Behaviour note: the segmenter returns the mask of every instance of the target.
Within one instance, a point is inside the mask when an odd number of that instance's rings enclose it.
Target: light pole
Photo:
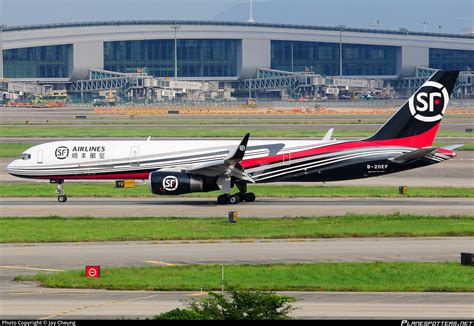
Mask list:
[[[248,22],[251,23],[255,23],[255,21],[253,17],[253,2],[254,1],[250,0],[249,16],[249,18]]]
[[[421,23],[423,26],[423,32],[426,33],[426,25],[429,23],[425,20],[424,19]]]
[[[174,79],[176,82],[177,78],[177,32],[180,28],[182,26],[178,25],[172,25],[171,28],[174,29],[175,33],[174,42]]]
[[[340,77],[342,77],[343,73],[342,54],[342,30],[347,26],[343,25],[339,25],[336,27],[339,27],[340,34],[339,51],[340,49],[339,57],[339,61]]]

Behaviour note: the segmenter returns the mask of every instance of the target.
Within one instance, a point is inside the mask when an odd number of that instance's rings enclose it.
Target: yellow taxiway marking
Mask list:
[[[158,296],[156,295],[158,294],[154,294],[152,295],[139,297],[127,299],[121,299],[109,301],[97,304],[92,305],[88,305],[82,306],[54,314],[40,318],[38,319],[40,320],[44,320],[62,316],[75,312],[86,309],[99,307],[108,306],[117,303],[126,302],[143,299],[149,298]]]
[[[208,294],[208,292],[201,292],[197,293],[187,295],[190,297],[195,297],[204,296]]]
[[[148,261],[143,261],[147,263],[162,265],[167,266],[179,266],[176,264],[174,264],[161,261],[151,260],[146,260]]]
[[[37,268],[25,266],[0,266],[0,268],[7,269],[16,269],[27,270],[44,271],[60,272],[65,270],[59,269],[55,269],[41,268]]]

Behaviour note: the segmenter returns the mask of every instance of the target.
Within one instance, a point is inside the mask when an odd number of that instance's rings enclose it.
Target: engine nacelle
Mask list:
[[[186,173],[174,171],[156,171],[149,174],[149,179],[150,189],[152,193],[159,195],[177,195],[195,192],[206,192],[220,189],[215,182],[215,180],[207,180],[205,176],[193,175]]]

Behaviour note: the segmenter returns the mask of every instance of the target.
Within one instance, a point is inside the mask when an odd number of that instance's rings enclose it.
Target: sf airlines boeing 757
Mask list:
[[[246,191],[248,183],[266,183],[279,181],[318,182],[345,180],[379,176],[436,164],[455,157],[454,149],[461,145],[456,145],[440,148],[431,146],[448,104],[449,99],[458,76],[459,71],[437,71],[372,137],[357,141],[339,141],[331,140],[332,129],[321,141],[306,141],[300,140],[283,141],[279,140],[249,141],[249,133],[240,142],[207,140],[199,141],[106,141],[102,140],[84,141],[59,141],[46,143],[29,148],[7,167],[8,173],[18,177],[50,180],[56,184],[59,202],[65,202],[67,197],[64,191],[64,180],[85,179],[92,180],[115,179],[148,179],[150,190],[156,195],[177,195],[195,192],[205,192],[220,190],[224,193],[217,198],[218,204],[237,203],[241,201],[254,202],[255,194]],[[234,186],[239,190],[234,194],[230,194]]]

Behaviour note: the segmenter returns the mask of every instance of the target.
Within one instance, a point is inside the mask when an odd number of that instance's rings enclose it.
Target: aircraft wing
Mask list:
[[[414,161],[420,159],[436,150],[436,147],[426,147],[424,148],[416,149],[416,150],[406,153],[390,159],[391,162],[402,164]]]
[[[180,169],[185,170],[187,173],[201,175],[214,177],[219,176],[226,176],[233,177],[239,180],[243,180],[255,183],[255,181],[248,175],[240,164],[245,154],[250,134],[247,133],[237,147],[224,159],[200,164],[193,164],[185,166],[181,166]]]

